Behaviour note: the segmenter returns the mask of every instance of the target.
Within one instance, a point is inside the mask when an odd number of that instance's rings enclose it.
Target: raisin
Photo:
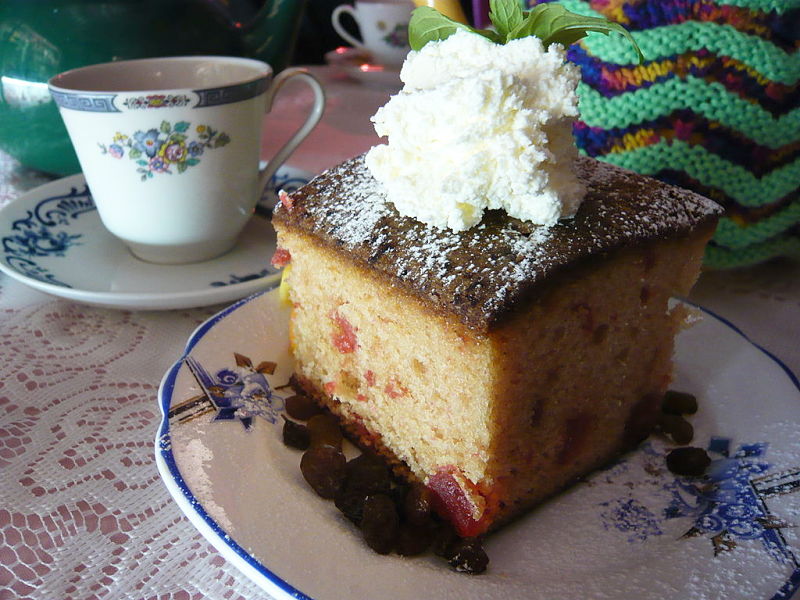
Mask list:
[[[436,555],[449,560],[453,553],[452,550],[456,541],[460,539],[456,533],[452,525],[448,522],[441,522],[434,533],[434,538],[432,544],[432,550]]]
[[[322,411],[319,407],[310,397],[303,394],[298,394],[290,397],[285,400],[285,405],[286,411],[292,418],[304,421],[308,420]]]
[[[306,480],[319,496],[328,499],[334,498],[342,489],[346,475],[346,459],[340,449],[326,445],[313,446],[304,452],[300,464],[301,472]]]
[[[284,418],[284,424],[282,432],[283,436],[283,441],[285,445],[301,450],[306,450],[310,445],[310,434],[306,426]]]
[[[675,415],[694,414],[698,411],[698,404],[695,396],[688,393],[670,390],[665,393],[662,403],[662,412]]]
[[[452,546],[450,550],[451,555],[448,560],[451,567],[456,571],[471,574],[479,574],[486,570],[489,561],[488,557],[483,548],[479,538],[471,537],[473,538],[462,538],[456,541]]]
[[[319,414],[312,417],[307,424],[311,438],[311,445],[315,447],[320,446],[329,446],[340,449],[342,444],[342,433],[338,423],[335,418],[328,414]]]
[[[357,525],[361,523],[363,516],[363,509],[366,498],[365,494],[356,493],[352,493],[345,490],[336,495],[334,502],[336,507],[344,516]]]
[[[390,472],[386,465],[378,458],[371,454],[365,453],[347,462],[347,478],[345,486],[346,492],[354,494],[359,493],[365,496],[370,494],[383,493],[389,493],[392,484]]]
[[[413,556],[421,554],[427,550],[430,546],[433,538],[433,524],[431,520],[427,525],[423,525],[419,526],[408,523],[403,523],[400,527],[397,538],[395,549],[398,554],[404,556]]]
[[[409,488],[409,486],[403,482],[401,482],[394,478],[392,478],[392,486],[388,494],[394,502],[401,519],[405,519],[404,512],[404,504]]]
[[[367,497],[364,503],[360,527],[366,543],[376,552],[380,554],[388,554],[395,545],[399,530],[399,517],[394,503],[389,496],[382,494],[375,494]]]
[[[406,494],[403,503],[403,509],[404,515],[407,521],[412,524],[421,525],[427,523],[431,517],[433,497],[431,492],[427,487],[420,483],[414,483],[410,488]]]
[[[662,431],[670,436],[677,444],[684,445],[689,443],[693,440],[694,431],[693,426],[685,419],[681,415],[667,414],[662,414],[659,418],[659,426]]]
[[[706,451],[700,448],[694,447],[683,447],[675,449],[668,453],[666,460],[667,466],[670,471],[678,475],[691,476],[702,476],[711,462],[711,460]]]

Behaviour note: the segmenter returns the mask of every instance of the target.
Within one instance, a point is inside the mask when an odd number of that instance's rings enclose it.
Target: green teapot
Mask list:
[[[270,64],[276,73],[287,66],[292,54],[305,2],[300,0],[0,0],[0,148],[27,166],[57,175],[79,173],[80,167],[57,109],[48,92],[47,81],[59,72],[86,65],[124,59],[181,55],[231,55],[257,58]]]

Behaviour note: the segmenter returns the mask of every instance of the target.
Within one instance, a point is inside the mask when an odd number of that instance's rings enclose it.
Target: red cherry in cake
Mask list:
[[[291,255],[289,251],[283,248],[278,247],[275,252],[271,260],[272,266],[279,268],[283,268],[291,262]]]
[[[431,491],[434,510],[443,518],[451,522],[459,535],[463,537],[472,537],[483,533],[488,526],[489,522],[486,511],[480,520],[475,520],[473,516],[474,506],[467,494],[462,488],[454,475],[456,467],[450,466],[440,467],[436,473],[429,477],[426,485]]]
[[[336,324],[331,337],[332,345],[342,354],[352,353],[358,349],[358,343],[354,328],[350,322],[336,311],[332,311],[328,317]]]
[[[293,207],[294,203],[293,198],[284,190],[279,190],[278,195],[280,202],[284,208],[290,211]]]

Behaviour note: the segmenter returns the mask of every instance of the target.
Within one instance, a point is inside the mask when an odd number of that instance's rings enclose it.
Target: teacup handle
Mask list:
[[[351,5],[343,4],[336,7],[331,14],[332,25],[337,34],[353,46],[357,48],[365,49],[363,42],[355,38],[346,31],[341,25],[339,21],[340,15],[345,12],[351,15],[358,25],[358,19],[355,10]]]
[[[279,73],[273,80],[266,93],[266,102],[265,111],[270,112],[275,97],[280,88],[291,78],[296,77],[306,83],[312,90],[314,94],[314,104],[305,122],[294,134],[276,153],[264,168],[259,171],[259,189],[263,190],[271,178],[288,157],[319,122],[324,111],[325,105],[325,96],[322,86],[315,77],[302,68],[288,68]]]

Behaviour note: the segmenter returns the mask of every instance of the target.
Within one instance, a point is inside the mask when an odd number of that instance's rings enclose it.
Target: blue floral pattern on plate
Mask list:
[[[239,420],[246,431],[251,431],[255,417],[259,417],[272,424],[276,423],[284,406],[284,397],[271,388],[268,376],[273,374],[277,365],[273,362],[263,361],[256,366],[249,357],[234,352],[235,365],[218,370],[215,374],[208,371],[193,356],[187,356],[184,361],[202,391],[201,395],[189,399],[170,408],[169,417],[179,423],[184,423],[208,414],[213,413],[212,421],[224,421]]]
[[[652,465],[664,464],[665,450],[656,448],[652,442],[646,442],[639,451],[647,457],[650,470],[659,477],[657,484],[663,492],[660,511],[627,494],[602,503],[600,517],[605,529],[614,529],[626,535],[628,543],[644,543],[651,537],[663,535],[666,522],[675,519],[690,523],[680,539],[703,537],[709,539],[709,550],[714,556],[735,551],[744,540],[758,540],[767,554],[779,563],[800,570],[800,561],[786,542],[781,530],[795,525],[773,514],[766,503],[769,498],[800,491],[800,467],[770,474],[771,465],[765,461],[768,443],[742,444],[732,451],[732,440],[722,437],[712,437],[706,449],[713,461],[702,478],[672,477]],[[636,468],[626,459],[611,467],[608,481],[618,480],[620,475]]]

